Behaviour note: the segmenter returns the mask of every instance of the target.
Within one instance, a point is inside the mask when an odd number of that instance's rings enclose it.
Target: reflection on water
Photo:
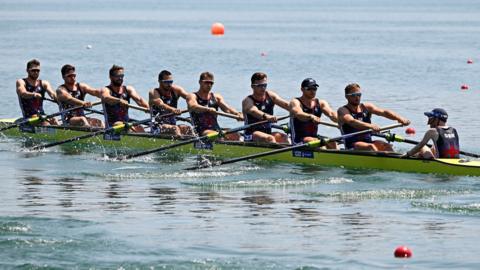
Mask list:
[[[177,199],[176,195],[178,191],[174,188],[166,187],[151,187],[147,196],[151,198],[157,199],[152,205],[154,211],[159,212],[165,214],[175,214],[174,208],[175,210],[174,204]]]
[[[45,206],[44,199],[42,196],[41,191],[42,185],[44,184],[45,180],[41,178],[34,176],[27,176],[22,179],[21,184],[24,190],[20,197],[17,198],[18,201],[20,201],[20,205],[24,207],[28,207]]]

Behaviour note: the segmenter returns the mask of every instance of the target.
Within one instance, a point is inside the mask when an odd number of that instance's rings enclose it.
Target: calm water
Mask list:
[[[479,269],[480,265],[477,252],[480,239],[480,182],[478,178],[409,174],[247,162],[199,172],[185,172],[181,169],[195,164],[195,157],[148,157],[129,162],[114,162],[97,153],[69,154],[59,148],[43,153],[26,153],[18,142],[2,139],[0,143],[0,169],[2,173],[2,191],[0,197],[0,268],[11,269],[407,269]],[[480,153],[478,110],[480,90],[480,3],[476,1],[184,1],[33,1],[3,0],[0,4],[0,60],[1,117],[16,117],[20,115],[14,88],[15,79],[25,76],[25,63],[33,57],[42,61],[42,77],[56,86],[61,83],[60,68],[65,63],[76,64],[78,79],[98,88],[108,83],[108,69],[114,63],[126,66],[126,81],[146,97],[160,70],[169,68],[174,74],[176,82],[190,91],[197,89],[198,74],[207,69],[216,75],[215,89],[239,110],[241,98],[249,93],[249,78],[255,70],[268,73],[270,87],[289,99],[298,95],[301,79],[312,76],[321,84],[317,94],[336,108],[344,104],[343,89],[347,83],[358,82],[364,89],[364,99],[395,110],[412,120],[419,140],[426,128],[423,112],[434,107],[444,107],[450,114],[450,123],[458,129],[464,150]],[[407,260],[393,259],[393,251],[397,245],[409,245],[415,257]],[[209,33],[211,24],[217,21],[225,23],[226,36],[213,38]],[[321,132],[330,136],[337,135],[336,131],[326,128]],[[234,121],[222,120],[225,126],[240,125]],[[460,91],[461,84],[470,84],[470,91]],[[376,119],[380,125],[391,124],[386,120]],[[405,150],[409,147],[399,144],[397,150]],[[46,111],[54,111],[55,107],[49,104]],[[465,64],[470,57],[475,64]]]

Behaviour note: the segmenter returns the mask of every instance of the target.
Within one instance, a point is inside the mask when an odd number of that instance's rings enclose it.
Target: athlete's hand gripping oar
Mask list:
[[[262,157],[281,153],[301,148],[307,147],[312,148],[319,147],[329,142],[341,140],[350,137],[366,133],[373,132],[373,129],[368,129],[348,134],[328,139],[318,140],[314,140],[306,143],[302,143],[288,147],[273,150],[261,153],[248,155],[247,156],[235,158],[217,162],[210,165],[203,165],[192,167],[187,168],[184,170],[193,170],[223,165]],[[380,128],[380,131],[391,129],[398,127],[403,126],[403,124],[396,124]]]
[[[32,117],[27,119],[11,125],[1,128],[0,127],[0,132],[13,128],[17,127],[24,124],[35,124],[43,120],[58,116],[65,113],[83,108],[85,107],[83,106],[78,106],[70,108],[49,115],[41,116],[43,115]],[[102,103],[99,101],[97,102],[92,103],[92,106],[95,105]]]
[[[151,111],[147,108],[131,104],[130,104],[126,101],[118,98],[110,97],[110,99],[113,99],[118,101],[121,106],[126,106],[130,108],[145,112],[149,112]]]
[[[241,120],[239,115],[227,113],[219,111],[216,111],[215,114],[226,117],[238,120]]]
[[[33,147],[30,149],[35,150],[42,149],[51,147],[71,142],[77,141],[83,139],[89,138],[104,134],[111,131],[119,132],[123,130],[127,130],[131,127],[151,122],[150,118],[147,119],[128,123],[123,123],[106,129],[95,131],[94,132],[75,137],[60,141],[47,144],[39,145]],[[157,118],[173,116],[177,114],[175,113],[170,113],[159,116],[157,116]]]
[[[388,134],[373,134],[373,135],[384,138],[388,141],[402,142],[414,145],[416,145],[420,143],[419,141],[412,140],[404,138],[402,136],[395,134],[390,134],[386,133]],[[462,155],[478,158],[480,158],[480,156],[479,154],[471,153],[463,151],[458,152]],[[427,144],[428,148],[429,147],[433,146],[431,144]]]
[[[194,138],[176,143],[164,146],[149,150],[140,152],[135,154],[131,154],[126,156],[120,157],[118,158],[121,160],[129,159],[141,156],[147,155],[152,153],[159,152],[185,145],[199,141],[208,139],[208,140],[212,141],[220,137],[224,137],[225,135],[235,133],[246,129],[252,127],[263,124],[269,123],[269,120],[264,120],[262,121],[246,125],[228,130],[221,133],[217,132],[207,135]],[[281,120],[291,117],[289,116],[283,116],[276,119]]]

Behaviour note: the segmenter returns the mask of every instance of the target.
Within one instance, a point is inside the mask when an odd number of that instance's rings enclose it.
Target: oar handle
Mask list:
[[[226,117],[234,119],[238,119],[239,117],[238,115],[227,113],[219,111],[216,111],[215,114]]]
[[[131,104],[128,103],[126,106],[128,106],[130,108],[145,112],[149,112],[151,111],[147,108]],[[121,103],[122,99],[113,97],[110,97],[108,98],[116,100],[120,103]]]
[[[338,124],[331,123],[322,121],[320,121],[319,124],[331,127],[338,128],[339,128]]]
[[[156,119],[160,119],[162,118],[174,116],[183,114],[189,111],[188,109],[183,109],[185,110],[181,110],[180,113],[176,114],[178,113],[173,112],[161,115],[155,117]]]

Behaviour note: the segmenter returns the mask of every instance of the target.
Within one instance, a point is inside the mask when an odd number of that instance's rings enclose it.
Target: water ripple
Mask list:
[[[321,192],[314,192],[304,193],[307,195],[318,197],[324,197],[337,199],[339,201],[343,202],[356,201],[378,199],[416,199],[433,198],[437,196],[457,195],[470,194],[473,192],[469,190],[451,190],[429,189],[424,190],[412,189],[404,189],[394,190],[388,189],[390,190],[376,190],[360,191],[338,192],[325,193]]]
[[[413,207],[430,209],[432,210],[451,213],[465,215],[480,215],[480,203],[475,203],[461,204],[441,202],[410,202]]]

